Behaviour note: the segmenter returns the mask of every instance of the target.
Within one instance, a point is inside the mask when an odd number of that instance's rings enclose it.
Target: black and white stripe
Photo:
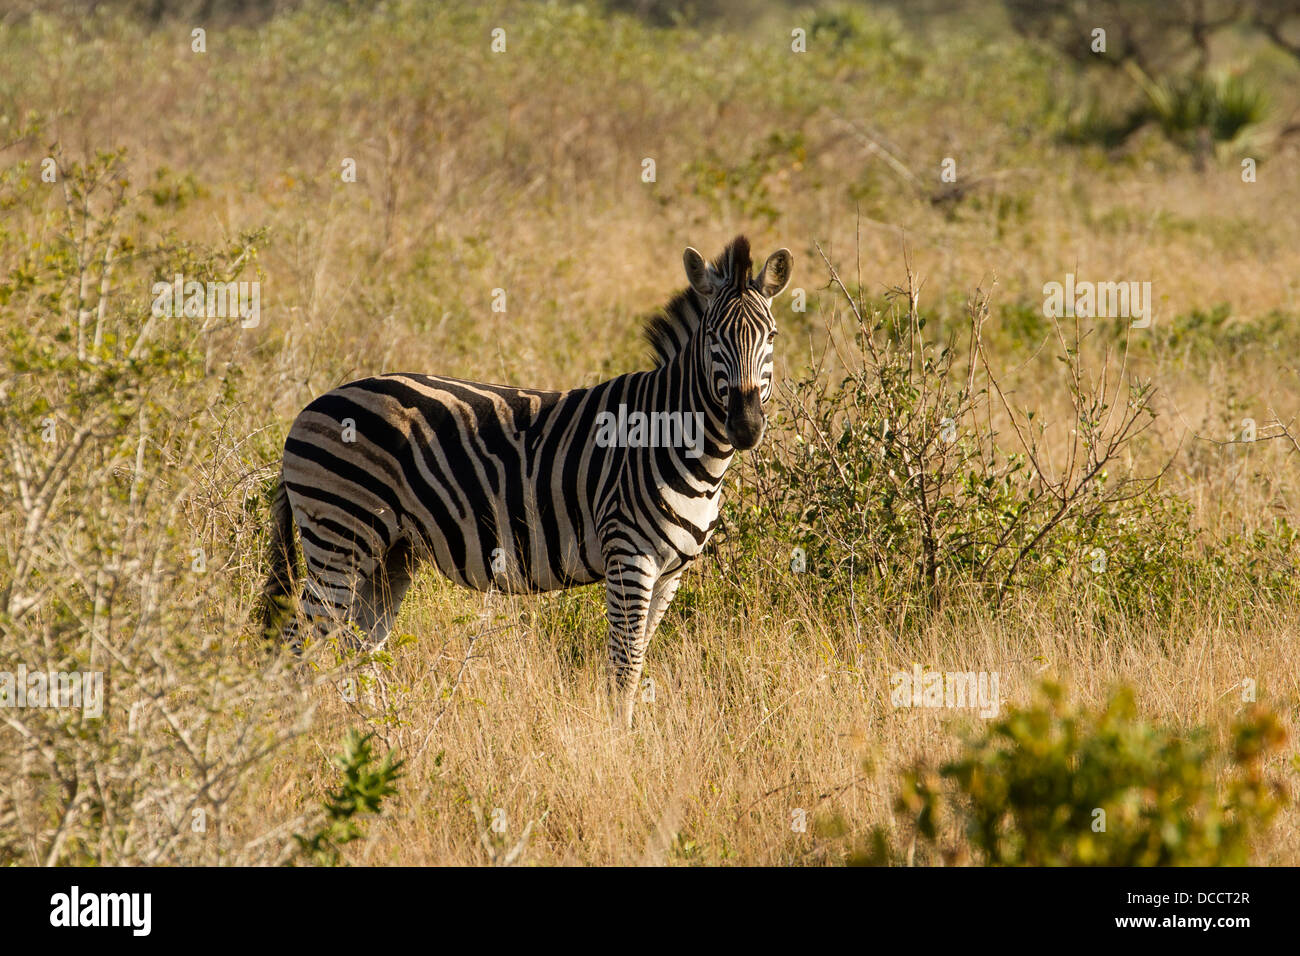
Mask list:
[[[359,627],[368,643],[385,640],[416,565],[427,560],[453,581],[474,589],[530,593],[605,581],[609,630],[609,671],[617,705],[628,723],[646,649],[687,565],[702,551],[718,518],[722,480],[735,450],[756,446],[764,430],[763,406],[772,394],[774,323],[769,303],[789,281],[792,259],[787,249],[773,254],[753,279],[748,241],[739,236],[711,266],[692,248],[683,257],[690,285],[647,325],[646,335],[656,354],[655,369],[626,374],[592,387],[554,393],[416,374],[388,374],[352,382],[319,397],[298,414],[285,443],[281,480],[273,508],[272,571],[264,592],[263,625],[298,645],[299,622],[278,612],[295,588],[294,524],[298,527],[305,569],[300,591],[303,610],[320,636],[346,621]],[[598,441],[603,415],[638,414],[678,413],[703,426],[688,447],[686,434],[667,446]]]

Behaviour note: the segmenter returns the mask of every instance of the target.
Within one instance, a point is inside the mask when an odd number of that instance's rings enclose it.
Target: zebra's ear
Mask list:
[[[687,247],[683,255],[683,261],[689,284],[698,293],[706,297],[712,296],[716,290],[718,285],[716,275],[699,252],[692,247]]]
[[[772,254],[767,260],[760,274],[755,283],[764,296],[770,300],[780,293],[787,285],[792,274],[793,260],[792,255],[788,249],[782,248]]]

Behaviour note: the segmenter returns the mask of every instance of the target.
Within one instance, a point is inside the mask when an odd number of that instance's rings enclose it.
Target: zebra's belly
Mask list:
[[[487,566],[477,563],[457,566],[446,560],[439,560],[433,554],[425,553],[423,557],[444,576],[459,585],[481,591],[493,590],[514,594],[527,594],[560,590],[592,584],[604,579],[603,573],[581,564],[569,565],[556,570],[549,562],[538,563],[532,561],[525,569],[516,561],[499,554],[495,563],[489,562]]]
[[[509,523],[509,532],[503,533],[498,529],[508,525],[502,516],[499,521],[459,522],[448,528],[426,521],[411,523],[407,532],[417,554],[453,582],[480,591],[496,590],[508,593],[522,594],[565,589],[594,583],[604,578],[599,546],[594,536],[578,534],[563,522]]]

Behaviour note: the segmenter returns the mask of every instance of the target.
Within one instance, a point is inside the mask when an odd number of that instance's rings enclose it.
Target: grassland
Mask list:
[[[1300,706],[1300,594],[1294,584],[1298,457],[1288,440],[1224,443],[1300,409],[1300,169],[1293,141],[1274,136],[1296,107],[1295,66],[1265,48],[1238,53],[1273,96],[1271,118],[1201,172],[1153,130],[1113,154],[1062,138],[1089,82],[999,23],[907,25],[885,12],[833,18],[775,9],[735,30],[659,29],[576,5],[451,2],[311,5],[260,23],[210,24],[197,54],[188,20],[150,26],[116,13],[35,15],[0,25],[0,329],[7,341],[0,660],[108,670],[110,695],[102,721],[17,712],[0,727],[0,859],[9,862],[273,862],[286,860],[338,773],[327,759],[350,727],[406,760],[397,790],[345,855],[361,864],[843,863],[878,825],[909,843],[893,803],[900,769],[953,754],[983,722],[970,712],[891,707],[890,673],[911,668],[998,672],[1003,705],[1029,701],[1046,674],[1088,704],[1125,682],[1147,718],[1224,743],[1243,708],[1242,680],[1292,728]],[[1043,284],[1066,276],[1152,283],[1154,324],[1125,334],[1101,320],[1076,355],[1096,370],[1107,345],[1153,387],[1153,426],[1124,448],[1113,469],[1162,477],[1140,498],[1052,538],[1058,561],[1076,564],[1105,535],[1114,572],[1045,574],[993,606],[979,589],[949,588],[940,603],[867,573],[790,573],[789,551],[809,534],[762,486],[768,458],[795,441],[788,414],[735,474],[735,506],[710,553],[691,571],[649,654],[654,690],[630,735],[612,734],[603,701],[603,597],[597,589],[526,598],[464,593],[430,573],[411,590],[387,652],[358,672],[267,662],[248,622],[262,580],[266,505],[288,421],[316,394],[360,374],[413,370],[556,389],[592,383],[645,362],[639,323],[683,284],[682,247],[712,252],[743,231],[761,254],[788,245],[808,310],[777,301],[783,380],[848,374],[834,341],[852,343],[850,302],[885,314],[887,289],[923,276],[919,307],[931,340],[964,342],[964,305],[975,288],[993,292],[984,343],[1011,409],[1035,409],[1048,449],[1072,442],[1068,363],[1042,308]],[[261,322],[148,321],[152,283],[176,273],[260,281]],[[1254,851],[1259,863],[1300,863],[1300,811],[1288,809]],[[960,196],[939,179],[944,159],[956,160]],[[819,246],[847,280],[848,299],[831,282]],[[808,53],[791,52],[792,28],[809,28]],[[1242,182],[1241,157],[1259,160],[1257,182]],[[1010,410],[992,407],[990,422],[1006,436]],[[1289,748],[1268,770],[1291,780]],[[56,158],[57,182],[41,180],[44,158]]]

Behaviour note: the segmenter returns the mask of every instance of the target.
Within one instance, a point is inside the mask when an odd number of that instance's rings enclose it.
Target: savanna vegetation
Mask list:
[[[1300,181],[1296,133],[1299,19],[1281,5],[1195,4],[1207,19],[1189,34],[1168,3],[1037,4],[796,5],[487,2],[23,3],[0,15],[0,670],[103,672],[104,710],[0,707],[0,863],[579,864],[1300,863],[1294,734],[1300,707],[1300,430]],[[541,387],[587,385],[645,362],[640,323],[683,285],[682,248],[714,253],[743,231],[762,255],[783,244],[795,253],[794,291],[777,300],[780,384],[763,444],[733,467],[721,530],[684,582],[651,649],[634,731],[614,732],[603,696],[604,600],[598,587],[526,598],[460,591],[431,572],[416,580],[389,645],[359,661],[268,654],[250,620],[263,579],[268,507],[283,437],[296,410],[335,384],[376,371],[422,371]],[[1048,284],[1149,282],[1148,315],[1053,315]],[[184,280],[258,283],[255,313],[156,311],[157,287]],[[961,672],[994,677],[992,706],[935,706],[929,676]]]

